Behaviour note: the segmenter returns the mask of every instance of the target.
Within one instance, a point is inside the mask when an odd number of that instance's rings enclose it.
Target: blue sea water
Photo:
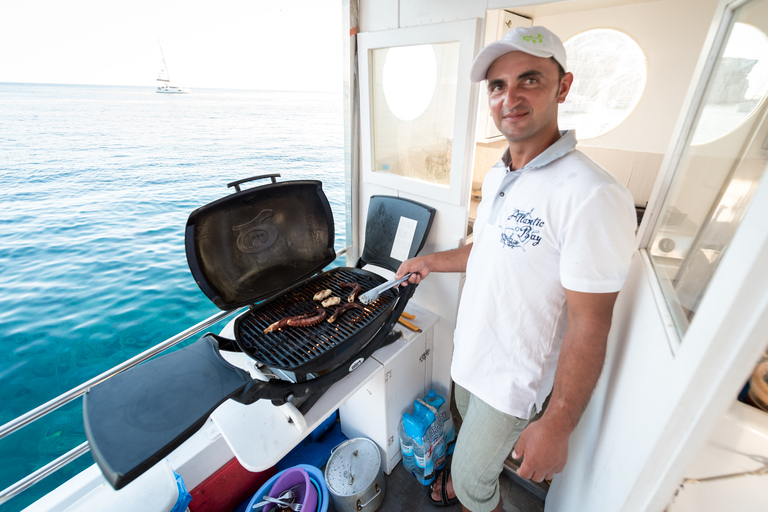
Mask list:
[[[226,183],[259,174],[280,173],[283,179],[320,179],[335,216],[337,251],[345,245],[342,97],[337,94],[216,90],[195,90],[189,95],[156,95],[154,88],[0,83],[0,354],[0,423],[5,423],[220,311],[198,289],[188,268],[184,250],[184,228],[188,215],[196,208],[230,193]],[[80,399],[0,441],[0,488],[4,488],[85,441]],[[0,508],[4,510],[19,510],[93,462],[89,453]]]

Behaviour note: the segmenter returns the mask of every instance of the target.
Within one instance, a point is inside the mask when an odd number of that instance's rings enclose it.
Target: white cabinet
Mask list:
[[[382,468],[388,475],[401,459],[398,431],[402,413],[411,408],[414,400],[425,395],[432,386],[432,353],[434,326],[438,316],[409,302],[406,311],[416,316],[411,322],[421,329],[420,333],[412,331],[398,324],[397,328],[404,336],[391,345],[381,349],[372,356],[380,365],[380,370],[340,407],[340,418],[342,431],[348,438],[365,437],[375,441],[382,453]]]

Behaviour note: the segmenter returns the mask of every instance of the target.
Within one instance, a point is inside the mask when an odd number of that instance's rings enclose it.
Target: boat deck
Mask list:
[[[391,474],[386,476],[386,489],[382,506],[376,510],[380,512],[431,511],[443,510],[447,512],[461,512],[461,506],[457,504],[439,509],[430,504],[427,494],[427,487],[420,485],[412,475],[403,468],[402,464],[398,464]],[[504,512],[542,512],[544,508],[544,500],[536,496],[514,481],[505,474],[501,474],[500,485]]]

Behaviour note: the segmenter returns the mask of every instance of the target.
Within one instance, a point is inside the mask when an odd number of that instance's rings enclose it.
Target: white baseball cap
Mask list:
[[[546,28],[539,26],[532,27],[519,27],[506,33],[500,41],[493,42],[482,49],[476,57],[471,67],[470,74],[471,81],[478,82],[485,80],[488,70],[496,59],[505,54],[516,51],[524,52],[537,57],[548,58],[553,57],[562,67],[567,72],[565,49],[560,39]]]

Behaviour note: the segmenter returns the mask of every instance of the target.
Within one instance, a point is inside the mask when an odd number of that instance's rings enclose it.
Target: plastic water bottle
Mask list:
[[[424,445],[424,435],[427,429],[422,418],[413,411],[403,413],[402,422],[400,427],[401,445],[401,449],[404,457],[403,462],[406,469],[416,478],[418,482],[424,485],[428,485],[434,481],[434,466],[430,464],[430,457],[426,456]]]
[[[452,414],[450,408],[450,404],[439,394],[431,389],[428,394],[424,397],[424,401],[431,405],[438,410],[438,418],[443,426],[444,441],[446,446],[446,454],[450,455],[454,452],[456,438],[454,425],[452,419]]]
[[[414,414],[418,414],[428,426],[424,435],[424,442],[425,450],[428,445],[431,453],[431,460],[436,470],[440,470],[445,466],[446,460],[446,447],[444,439],[443,428],[442,422],[438,418],[438,410],[427,402],[421,399],[417,399],[414,404]]]
[[[416,471],[415,469],[414,452],[414,440],[405,431],[404,425],[406,413],[403,415],[403,419],[400,423],[398,431],[400,442],[401,451],[403,459],[403,467],[409,472],[415,475]]]
[[[404,465],[422,485],[430,485],[434,480],[437,467],[442,467],[445,462],[442,428],[437,419],[437,410],[422,400],[416,400],[412,411],[404,413],[399,431],[401,439],[401,449],[404,459]],[[438,461],[436,456],[442,453],[442,460]]]

